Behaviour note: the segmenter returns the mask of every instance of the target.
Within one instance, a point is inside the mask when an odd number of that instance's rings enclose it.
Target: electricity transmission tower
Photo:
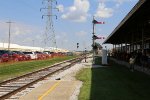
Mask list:
[[[44,10],[45,14],[42,15],[42,20],[45,16],[46,20],[46,24],[44,36],[44,42],[43,40],[45,47],[50,46],[56,48],[57,48],[56,42],[55,33],[53,22],[53,17],[56,17],[57,20],[57,16],[53,14],[53,9],[57,9],[59,12],[59,9],[55,7],[57,5],[57,1],[55,0],[43,0],[42,4],[46,6],[46,7],[40,9],[40,11]],[[55,6],[54,4],[55,2]]]

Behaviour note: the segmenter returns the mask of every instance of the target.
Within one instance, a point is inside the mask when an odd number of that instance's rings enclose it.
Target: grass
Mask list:
[[[102,63],[102,58],[97,56],[96,58],[95,56],[95,65],[101,65]]]
[[[83,85],[80,91],[79,100],[90,100],[90,96],[91,86],[92,80],[91,82],[92,76],[92,71],[91,70],[86,68],[86,69],[80,71],[76,76],[77,79],[82,81],[83,83]]]
[[[10,63],[4,63],[0,64],[0,82],[4,80],[18,76],[34,71],[39,69],[44,68],[53,64],[59,62],[70,59],[74,58],[76,56],[67,56],[69,57],[64,57],[49,59],[45,60],[31,61],[24,62]]]
[[[114,63],[111,63],[112,66],[108,67],[99,68],[91,69],[86,69],[82,70],[77,74],[76,78],[82,81],[83,81],[83,86],[81,89],[80,95],[79,96],[79,100],[149,100],[150,98],[150,76],[147,75],[143,73],[135,71],[134,72],[130,72],[127,68],[121,66]]]

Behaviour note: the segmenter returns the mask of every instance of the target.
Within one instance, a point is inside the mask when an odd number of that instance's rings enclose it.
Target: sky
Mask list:
[[[105,22],[105,24],[97,24],[95,27],[95,34],[99,37],[105,37],[105,39],[101,39],[95,41],[101,44],[102,44],[104,40],[111,34],[114,29],[123,19],[135,5],[138,1],[139,0],[57,0],[57,5],[53,4],[55,8],[55,5],[58,9],[59,7],[59,12],[55,9],[53,10],[53,14],[58,16],[56,20],[54,16],[53,19],[54,27],[56,39],[57,47],[60,48],[71,50],[84,50],[85,48],[88,50],[92,49],[91,48],[92,42],[92,24],[93,16],[95,16],[95,19],[100,22]],[[10,31],[11,35],[11,43],[28,46],[44,47],[44,41],[43,43],[45,28],[46,30],[46,18],[42,19],[42,15],[46,15],[46,11],[43,9],[41,12],[40,9],[46,7],[46,0],[0,0],[0,42],[4,43],[2,42],[8,43],[9,25],[7,22],[11,21],[11,27]],[[106,47],[111,48],[111,45],[105,45],[104,43],[103,47],[108,46]],[[79,43],[79,48],[77,49],[77,43]]]

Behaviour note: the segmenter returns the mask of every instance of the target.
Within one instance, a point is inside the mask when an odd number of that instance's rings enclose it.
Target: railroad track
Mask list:
[[[31,73],[26,74],[22,76],[21,76],[8,80],[5,81],[0,83],[0,100],[4,100],[17,93],[25,89],[38,82],[55,73],[66,69],[71,67],[72,66],[76,63],[81,61],[84,58],[74,58],[76,59],[69,60],[56,64],[53,65],[47,68],[42,69]]]

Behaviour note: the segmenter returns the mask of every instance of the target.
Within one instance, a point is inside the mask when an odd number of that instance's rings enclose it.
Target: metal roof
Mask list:
[[[144,33],[144,37],[146,38],[150,38],[149,31],[150,33],[150,23],[149,25],[150,19],[150,0],[140,0],[126,16],[114,30],[108,37],[104,42],[105,43],[116,44],[127,43],[131,44],[129,43],[133,42],[131,43],[141,41],[142,32]]]

